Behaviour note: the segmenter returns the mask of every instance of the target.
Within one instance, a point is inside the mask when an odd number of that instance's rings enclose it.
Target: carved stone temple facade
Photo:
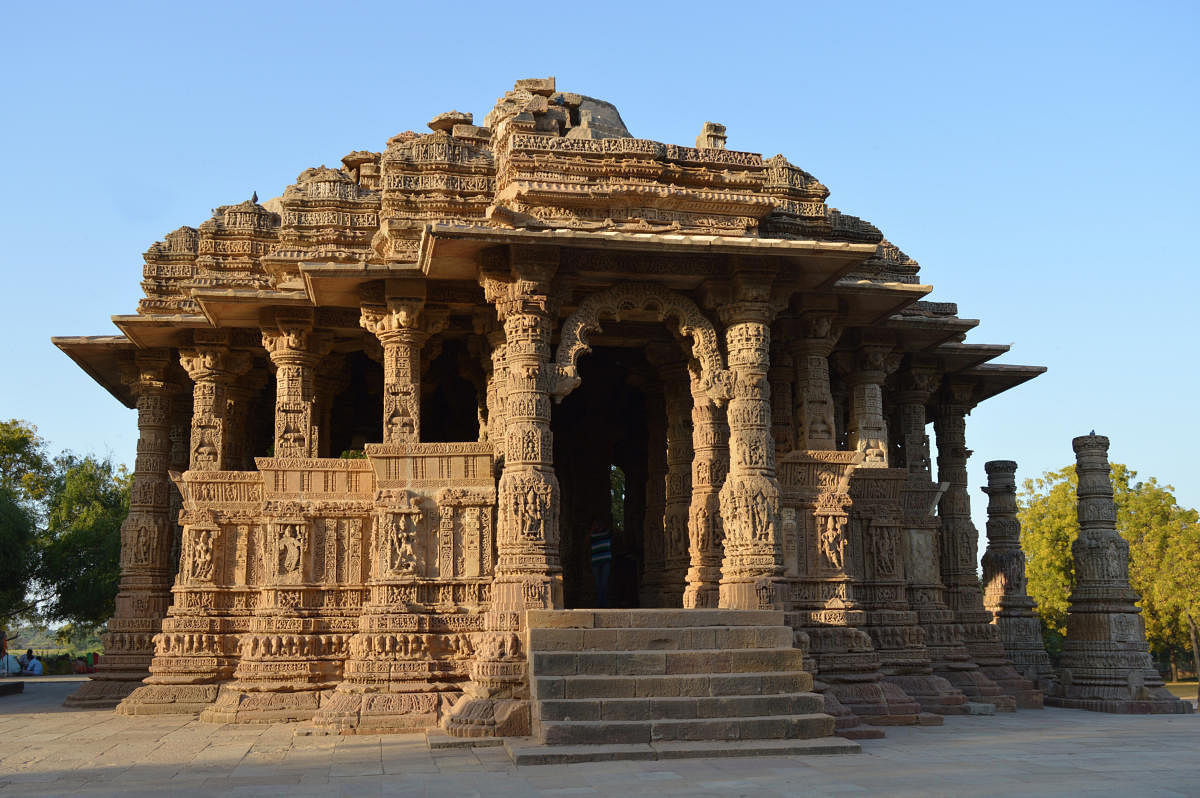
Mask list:
[[[1041,692],[1010,661],[977,580],[978,534],[970,519],[966,418],[974,406],[1039,374],[1043,368],[992,364],[1008,347],[963,342],[977,321],[958,317],[955,304],[929,301],[916,264],[869,223],[828,206],[826,186],[786,159],[727,149],[724,127],[707,122],[693,148],[634,138],[612,105],[536,80],[520,80],[481,121],[456,111],[435,116],[426,133],[400,132],[377,151],[352,151],[337,168],[308,168],[278,198],[223,206],[197,227],[179,227],[146,251],[138,313],[113,317],[121,336],[55,338],[56,344],[124,404],[137,409],[140,432],[130,515],[122,530],[122,580],[101,671],[69,701],[132,713],[198,712],[213,722],[306,719],[328,730],[410,730],[438,726],[462,735],[528,733],[531,686],[527,611],[595,607],[588,534],[592,522],[614,523],[610,604],[617,607],[752,610],[788,626],[836,726],[936,722],[941,714],[1041,705]],[[610,478],[616,468],[625,476],[623,518],[613,518]]]

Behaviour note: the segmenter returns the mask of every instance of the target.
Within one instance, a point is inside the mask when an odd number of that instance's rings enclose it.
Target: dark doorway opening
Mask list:
[[[656,379],[641,350],[619,347],[597,347],[579,363],[581,385],[552,410],[556,473],[561,487],[560,548],[564,574],[564,603],[567,608],[596,607],[597,589],[592,566],[591,530],[597,521],[611,530],[611,559],[607,595],[608,607],[637,607],[642,562],[647,460],[646,385]]]

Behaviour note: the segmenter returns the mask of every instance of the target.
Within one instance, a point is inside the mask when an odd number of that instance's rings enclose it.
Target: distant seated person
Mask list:
[[[22,668],[21,675],[30,676],[43,676],[43,666],[41,660],[31,654],[33,653],[29,651],[31,658]]]
[[[92,672],[83,657],[77,657],[72,662],[72,671],[76,674],[84,674]]]
[[[27,668],[30,663],[35,659],[32,649],[27,649],[26,653],[19,657],[18,661],[22,669],[23,670]]]

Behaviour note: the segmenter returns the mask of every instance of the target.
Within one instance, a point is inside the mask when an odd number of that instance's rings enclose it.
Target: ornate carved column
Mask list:
[[[487,426],[488,439],[495,447],[497,462],[503,464],[506,423],[506,400],[505,391],[507,383],[506,365],[507,347],[503,325],[498,325],[487,332],[487,339],[491,348],[490,352],[491,370],[488,376],[487,387],[487,407],[488,411]]]
[[[153,349],[137,351],[124,376],[137,401],[139,437],[130,496],[130,510],[121,527],[121,576],[114,614],[103,637],[105,652],[96,673],[64,702],[66,706],[99,708],[116,706],[148,676],[153,652],[153,636],[158,631],[169,606],[172,571],[170,556],[173,544],[175,525],[169,514],[171,489],[167,473],[171,450],[170,427],[173,394],[178,390],[166,381],[171,359],[169,350]]]
[[[796,337],[791,341],[793,366],[795,370],[794,387],[794,427],[797,450],[833,450],[837,448],[834,403],[830,382],[829,357],[840,335],[840,330],[834,327],[832,313],[810,312],[801,316]]]
[[[1076,458],[1079,534],[1072,547],[1075,581],[1069,600],[1067,632],[1059,673],[1059,682],[1045,702],[1054,706],[1128,714],[1185,714],[1193,711],[1189,703],[1175,698],[1166,690],[1148,652],[1143,621],[1136,603],[1139,595],[1129,586],[1129,548],[1115,528],[1116,513],[1107,454],[1110,439],[1093,433],[1072,440]]]
[[[345,355],[334,353],[322,360],[318,369],[316,379],[317,415],[319,427],[318,450],[320,456],[335,458],[341,453],[331,451],[331,433],[335,398],[344,391],[349,383],[349,377]]]
[[[771,343],[771,364],[768,375],[771,397],[772,433],[777,457],[795,449],[794,417],[794,388],[795,370],[792,358],[785,341],[777,338]],[[777,326],[780,333],[787,332],[791,325],[781,321]]]
[[[690,559],[689,552],[688,520],[692,495],[691,467],[693,462],[690,379],[687,366],[678,347],[670,344],[663,346],[661,351],[649,349],[649,359],[663,378],[666,413],[666,470],[663,523],[663,587],[656,606],[671,607],[682,606],[682,596]]]
[[[711,397],[697,369],[689,369],[689,381],[692,398],[692,447],[693,455],[691,481],[692,489],[688,520],[690,565],[682,605],[687,608],[714,608],[718,607],[724,535],[720,509],[720,492],[729,468],[728,431],[725,408],[718,406]]]
[[[925,633],[925,640],[934,673],[944,678],[971,700],[985,703],[1003,695],[1003,691],[980,671],[963,642],[963,629],[946,603],[939,562],[939,519],[934,514],[944,486],[931,482],[929,438],[926,434],[926,404],[940,386],[940,373],[929,364],[916,362],[911,359],[900,374],[899,389],[895,395],[899,425],[899,446],[908,475],[904,489],[907,595]]]
[[[363,305],[360,324],[378,338],[383,348],[384,394],[383,443],[416,443],[420,441],[420,398],[421,350],[428,337],[444,327],[445,315],[424,313],[424,282],[417,285],[405,284],[403,288],[396,288],[398,295],[388,297],[386,306]]]
[[[940,400],[935,409],[935,432],[937,439],[939,481],[945,484],[945,490],[939,502],[940,532],[940,564],[943,584],[946,588],[946,602],[963,630],[963,641],[972,657],[984,674],[1003,689],[1007,695],[979,697],[1001,710],[1014,710],[1020,693],[1033,692],[1031,684],[1021,678],[1007,661],[997,630],[991,623],[992,615],[984,608],[976,569],[978,532],[971,519],[968,486],[967,460],[972,452],[965,445],[965,418],[974,405],[974,386],[971,380],[949,377],[944,380]]]
[[[887,427],[883,412],[882,387],[886,377],[900,365],[901,355],[892,351],[892,344],[865,341],[855,352],[839,353],[837,360],[849,388],[850,404],[847,420],[848,448],[863,454],[862,467],[888,467],[888,442]]]
[[[1042,637],[1040,621],[1034,611],[1036,604],[1026,591],[1026,559],[1020,544],[1020,524],[1017,518],[1017,508],[1015,474],[1017,464],[1012,461],[990,461],[984,464],[989,484],[981,489],[989,497],[987,529],[988,545],[982,559],[985,608],[993,614],[1006,653],[1018,672],[1042,690],[1049,686],[1054,674]]]
[[[232,415],[234,401],[231,391],[236,381],[250,369],[251,359],[247,352],[230,350],[224,331],[196,330],[194,334],[194,348],[180,350],[180,362],[193,382],[193,412],[191,428],[190,469],[198,471],[234,470],[239,466],[235,460],[241,443],[237,439],[236,422]]]
[[[274,458],[317,458],[320,435],[320,419],[318,414],[315,381],[317,364],[328,351],[328,341],[322,334],[313,330],[311,319],[304,314],[288,314],[277,311],[264,317],[262,342],[276,370],[276,385]]]
[[[506,257],[490,262],[480,277],[487,299],[494,304],[505,331],[506,355],[505,462],[498,486],[497,555],[491,608],[485,620],[487,630],[478,638],[470,682],[446,719],[446,729],[457,736],[525,735],[530,729],[527,664],[519,634],[526,608],[562,608],[562,571],[559,553],[560,489],[554,470],[549,388],[554,377],[550,340],[557,313],[558,296],[552,296],[552,283],[558,268],[558,250],[546,247],[511,246]]]
[[[639,606],[644,607],[661,607],[665,581],[666,536],[665,531],[668,421],[664,388],[660,381],[653,381],[646,388],[647,455],[647,475],[645,491],[645,511],[643,519],[643,558],[641,578],[639,585]]]
[[[749,609],[782,607],[783,600],[779,580],[784,570],[782,538],[780,526],[780,493],[775,471],[774,443],[771,433],[770,389],[768,380],[772,311],[769,301],[771,277],[743,272],[735,274],[733,301],[721,308],[725,329],[729,369],[732,376],[732,397],[728,406],[730,470],[720,494],[721,515],[726,537],[720,591],[721,608]]]

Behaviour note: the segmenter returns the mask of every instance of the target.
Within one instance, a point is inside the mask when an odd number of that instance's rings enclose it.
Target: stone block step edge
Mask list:
[[[713,650],[771,648],[794,648],[794,630],[787,626],[705,626],[699,627],[589,628],[548,628],[534,627],[527,629],[525,638],[529,651],[588,651],[681,650]]]
[[[780,671],[763,673],[678,674],[626,676],[537,676],[530,679],[534,700],[586,698],[648,698],[680,696],[685,697],[716,697],[811,692],[813,677],[805,671]]]
[[[594,651],[536,651],[530,653],[531,676],[605,676],[682,675],[702,673],[739,674],[768,674],[789,671],[803,670],[804,652],[793,648],[752,648],[718,651],[668,650]]]
[[[547,699],[533,702],[533,710],[540,721],[553,722],[575,720],[612,721],[657,719],[674,720],[758,717],[777,712],[786,715],[824,713],[824,697],[814,692],[794,692],[788,693],[707,697],[675,696],[648,698],[603,698]],[[563,716],[574,713],[574,718]]]
[[[632,744],[668,741],[706,741],[803,740],[826,738],[834,732],[834,718],[824,713],[727,718],[659,719],[635,721],[542,721],[538,724],[540,737],[547,745],[572,745],[617,743]]]
[[[543,610],[531,609],[526,611],[526,628],[683,628],[709,626],[785,626],[783,612],[771,610],[715,610],[651,609],[629,610]]]
[[[646,744],[569,746],[553,746],[541,745],[527,738],[506,738],[504,747],[515,764],[532,766],[548,764],[564,764],[607,761],[644,761],[692,758],[860,754],[862,749],[858,743],[839,737],[828,737],[811,740],[774,740],[719,742],[659,742]]]

